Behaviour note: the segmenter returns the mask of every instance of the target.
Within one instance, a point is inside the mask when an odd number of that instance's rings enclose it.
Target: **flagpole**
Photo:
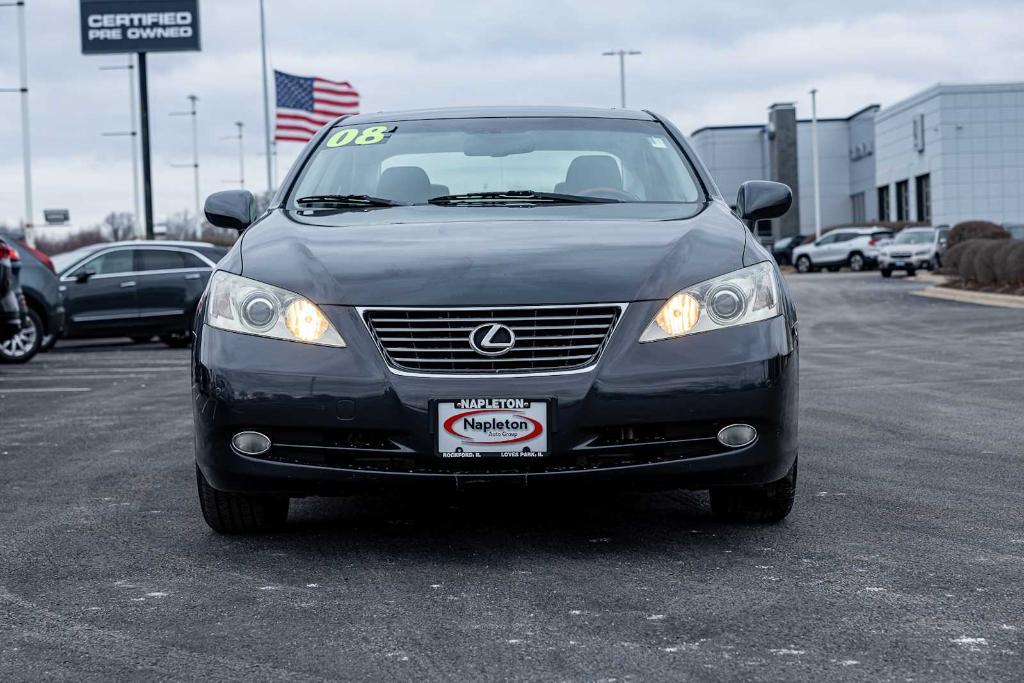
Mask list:
[[[264,6],[264,0],[259,0],[261,53],[262,69],[263,102],[265,131],[265,147],[267,186],[268,195],[273,193],[273,162],[271,150],[271,136],[270,111],[268,81],[268,72],[266,42],[266,28]]]

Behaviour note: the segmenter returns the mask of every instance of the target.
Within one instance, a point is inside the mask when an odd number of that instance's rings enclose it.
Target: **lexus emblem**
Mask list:
[[[515,344],[516,338],[512,329],[505,325],[497,323],[486,323],[474,328],[469,336],[469,342],[472,349],[480,355],[491,357],[501,356],[511,351]]]

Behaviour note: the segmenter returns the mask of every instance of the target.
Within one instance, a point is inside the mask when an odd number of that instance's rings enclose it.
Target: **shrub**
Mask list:
[[[979,220],[972,220],[959,223],[953,227],[948,239],[948,246],[953,246],[969,240],[980,239],[1009,239],[1010,235],[1005,229],[995,223]]]
[[[963,284],[987,287],[994,286],[1017,286],[1024,285],[1024,241],[1009,241],[985,239],[976,239],[958,244],[948,250],[944,257],[944,272],[958,277]]]
[[[1024,286],[1024,240],[1014,240],[1009,245],[1005,253],[999,274],[1001,283],[1006,283],[1015,285]]]
[[[958,275],[960,265],[966,253],[972,248],[973,242],[962,242],[948,248],[942,256],[942,267],[941,272],[951,275]]]

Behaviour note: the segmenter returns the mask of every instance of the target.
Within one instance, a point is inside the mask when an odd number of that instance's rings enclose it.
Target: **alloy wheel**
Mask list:
[[[850,257],[849,266],[851,271],[858,272],[862,270],[864,266],[864,262],[863,257],[858,254],[855,254]]]
[[[13,361],[17,361],[34,352],[36,348],[36,343],[38,332],[33,321],[29,318],[28,322],[14,337],[0,344],[0,352],[5,358]]]

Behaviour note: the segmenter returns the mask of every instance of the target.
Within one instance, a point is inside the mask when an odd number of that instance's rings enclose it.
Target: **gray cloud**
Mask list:
[[[365,111],[467,104],[567,104],[615,107],[618,99],[616,61],[600,55],[603,50],[625,46],[645,51],[628,62],[630,105],[666,113],[686,131],[704,125],[763,121],[766,107],[774,101],[794,101],[808,114],[807,90],[818,86],[822,116],[843,116],[869,103],[889,104],[933,83],[1016,80],[1024,70],[1018,27],[1024,23],[1024,6],[1018,2],[875,1],[843,2],[686,1],[582,2],[521,0],[517,3],[426,2],[340,3],[330,0],[267,0],[273,66],[286,71],[350,80],[362,91]],[[124,72],[99,72],[99,65],[123,62],[122,57],[82,57],[77,33],[78,9],[74,0],[29,0],[31,103],[37,213],[45,206],[68,206],[78,224],[96,223],[109,210],[131,210],[130,161],[124,139],[102,137],[101,132],[126,129],[128,93]],[[203,52],[151,55],[151,103],[157,217],[193,206],[190,171],[169,166],[190,159],[188,119],[167,116],[187,106],[186,95],[193,91],[200,99],[202,192],[229,187],[237,172],[232,123],[240,119],[247,123],[247,177],[253,190],[264,186],[256,0],[201,0]],[[0,220],[17,221],[21,212],[20,140],[17,97],[0,93]],[[0,86],[13,85],[17,78],[14,12],[0,8]],[[298,150],[298,145],[281,146],[281,171]]]

